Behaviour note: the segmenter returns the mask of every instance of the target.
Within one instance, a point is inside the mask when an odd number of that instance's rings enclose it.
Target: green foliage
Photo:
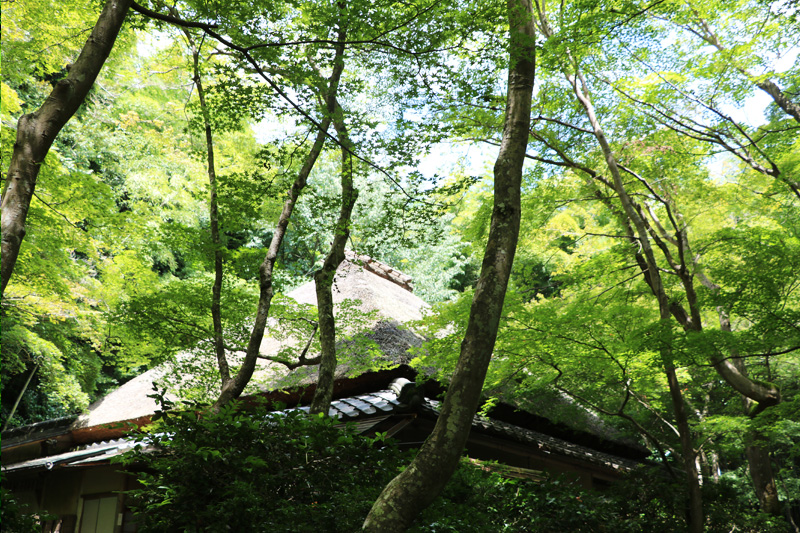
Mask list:
[[[3,420],[7,417],[12,404],[22,392],[27,378],[34,369],[33,377],[10,424],[17,425],[79,412],[92,400],[139,370],[148,360],[147,346],[107,322],[104,314],[120,295],[114,292],[114,277],[104,267],[112,265],[123,241],[131,242],[126,232],[136,227],[131,218],[118,211],[113,179],[106,179],[103,157],[94,153],[89,136],[83,135],[81,119],[91,115],[95,105],[108,103],[94,93],[59,137],[42,164],[26,223],[26,237],[12,278],[3,298]],[[97,17],[95,10],[73,2],[40,2],[33,0],[3,7],[2,161],[9,162],[16,132],[12,128],[19,114],[35,110],[58,79],[66,75],[65,64],[72,62]],[[113,74],[113,63],[130,50],[130,34],[121,36],[105,74]]]
[[[41,338],[31,331],[19,325],[15,325],[3,330],[3,337],[4,369],[7,365],[18,372],[27,363],[32,363],[32,366],[40,368],[39,372],[41,384],[40,390],[59,404],[63,405],[69,412],[76,412],[88,406],[88,395],[82,391],[78,378],[74,373],[67,373],[63,363],[67,363],[65,355],[52,343]]]
[[[148,532],[244,530],[261,531],[355,531],[383,485],[397,473],[406,456],[393,448],[336,428],[333,420],[322,417],[310,417],[301,411],[271,413],[258,406],[250,413],[239,413],[239,404],[232,404],[215,414],[189,412],[166,414],[152,433],[140,436],[138,448],[126,458],[126,462],[143,467],[144,471],[138,478],[144,487],[131,492],[140,515],[140,530]],[[158,452],[146,450],[149,445],[158,445]]]
[[[379,491],[411,458],[388,440],[360,436],[327,417],[310,417],[300,410],[273,412],[257,404],[242,412],[240,404],[233,404],[216,413],[201,411],[162,412],[159,421],[145,433],[138,434],[136,447],[123,460],[136,471],[141,487],[130,491],[142,532],[246,530],[259,531],[357,531]],[[683,531],[684,496],[681,485],[669,481],[660,470],[642,470],[603,492],[584,491],[575,483],[559,478],[534,482],[502,477],[503,465],[483,466],[464,459],[440,497],[422,513],[409,531],[417,533],[432,532],[486,533],[499,531],[518,532],[615,532]],[[709,532],[729,531],[733,526],[748,532],[781,531],[767,517],[748,511],[740,500],[748,489],[726,479],[708,488],[705,495],[712,501],[707,524]]]
[[[520,532],[558,532],[562,531],[591,532],[620,531],[642,531],[627,524],[610,500],[597,493],[589,493],[579,488],[576,483],[559,478],[536,482],[505,478],[495,472],[490,473],[464,460],[440,496],[426,511],[419,520],[420,524],[409,528],[410,532],[451,532],[480,533],[495,531]],[[497,471],[502,472],[502,466],[497,465]]]
[[[16,500],[11,492],[4,485],[0,489],[2,497],[2,505],[0,508],[0,524],[4,532],[11,533],[36,533],[42,530],[39,520],[46,517],[26,513],[24,508]]]
[[[420,525],[409,529],[413,532],[442,531],[483,533],[493,531],[554,533],[568,531],[587,533],[615,532],[642,533],[654,531],[688,532],[685,522],[685,496],[681,484],[668,481],[660,469],[641,469],[602,492],[582,490],[577,483],[561,478],[532,482],[505,478],[495,472],[490,474],[468,463],[462,463],[441,496],[422,516]],[[724,480],[705,489],[704,496],[710,503],[705,531],[722,533],[734,529],[754,533],[779,532],[785,530],[781,520],[754,511],[741,499],[750,491],[747,487]],[[502,473],[502,466],[497,465],[497,471]]]
[[[566,421],[585,409],[629,415],[676,458],[674,416],[663,373],[663,363],[676,363],[691,418],[694,443],[724,468],[721,483],[707,483],[706,503],[713,528],[769,529],[746,509],[754,505],[741,450],[750,434],[769,440],[782,499],[799,501],[798,352],[800,341],[800,231],[797,200],[786,187],[800,176],[800,149],[796,122],[772,102],[764,115],[741,118],[768,79],[796,101],[799,62],[786,63],[798,41],[796,2],[667,2],[650,3],[573,1],[549,7],[556,38],[539,42],[534,120],[523,192],[522,232],[501,330],[486,382],[489,393],[525,403],[567,392],[574,395],[570,409],[554,407],[551,417]],[[432,304],[446,302],[425,325],[429,342],[415,363],[445,380],[455,365],[491,213],[489,168],[474,177],[454,164],[455,149],[430,180],[417,169],[435,142],[496,143],[502,126],[507,65],[503,4],[498,2],[239,2],[186,0],[173,4],[183,19],[214,22],[218,32],[247,49],[272,83],[261,83],[248,59],[229,51],[202,59],[215,142],[225,279],[222,304],[226,341],[235,352],[246,344],[256,298],[258,271],[285,195],[316,132],[307,119],[320,120],[336,28],[348,27],[347,64],[339,96],[357,154],[378,166],[357,163],[359,197],[350,245],[413,276],[417,294]],[[2,302],[3,418],[35,369],[11,426],[69,414],[146,367],[186,350],[173,367],[192,383],[191,399],[217,390],[209,310],[213,247],[209,234],[204,137],[183,34],[159,21],[150,35],[124,31],[94,90],[43,161],[19,260]],[[463,468],[429,525],[431,531],[508,530],[604,530],[603,519],[622,531],[671,529],[682,519],[680,490],[650,479],[641,482],[661,490],[618,500],[570,496],[568,483],[543,484],[557,501]],[[2,4],[1,161],[9,162],[19,115],[34,110],[68,69],[96,18],[99,2],[20,0]],[[676,273],[670,263],[684,256],[695,287],[702,331],[686,331],[662,320],[633,255],[640,249],[626,235],[606,169],[587,118],[563,75],[580,70],[629,190],[664,246],[657,251],[660,269]],[[308,280],[327,251],[339,203],[337,147],[329,141],[292,218],[273,284],[282,293]],[[711,359],[744,355],[750,377],[780,386],[783,402],[751,420],[743,415],[740,400],[709,367]],[[309,334],[310,311],[276,301],[271,336],[290,343],[280,355],[293,356]],[[346,338],[356,371],[368,368],[374,345]],[[671,302],[685,306],[688,296],[679,275],[663,276]],[[320,517],[344,501],[331,494],[327,504],[304,500]],[[506,498],[485,513],[474,510],[494,492]],[[344,313],[339,323],[354,330],[367,318]],[[633,436],[635,429],[615,417],[604,421]],[[689,243],[679,251],[673,241],[678,227]],[[720,308],[730,317],[731,332],[719,327]],[[608,507],[631,522],[619,526]],[[131,13],[138,28],[152,29]]]
[[[47,0],[28,0],[24,2],[4,2],[2,13],[2,53],[3,77],[14,85],[31,83],[30,75],[42,81],[56,81],[66,75],[65,66],[73,61],[86,38],[85,31],[93,26],[99,12],[92,9],[85,9],[85,2],[67,0],[55,6]]]

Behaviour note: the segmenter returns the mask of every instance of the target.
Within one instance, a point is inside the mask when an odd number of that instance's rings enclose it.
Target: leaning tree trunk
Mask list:
[[[495,342],[508,281],[518,240],[520,217],[520,193],[522,170],[528,140],[535,65],[534,30],[530,0],[509,0],[508,6],[511,38],[507,106],[500,151],[494,169],[494,203],[490,228],[480,275],[475,291],[466,332],[461,347],[461,353],[435,428],[409,467],[386,486],[372,507],[363,526],[364,532],[387,533],[405,531],[419,512],[436,498],[456,468],[470,430]]]
[[[82,104],[112,49],[132,0],[108,0],[105,5],[93,30],[66,78],[58,81],[50,94],[40,108],[32,113],[23,115],[18,122],[16,140],[2,198],[2,255],[0,271],[2,279],[1,298],[12,274],[26,230],[26,220],[41,165],[57,135]]]

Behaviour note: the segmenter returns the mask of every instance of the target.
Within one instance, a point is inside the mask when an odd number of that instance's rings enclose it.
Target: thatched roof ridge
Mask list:
[[[403,323],[421,319],[424,311],[430,308],[428,304],[414,294],[397,280],[411,278],[391,268],[399,277],[390,279],[368,267],[383,264],[373,261],[363,265],[345,258],[337,270],[332,290],[334,303],[338,304],[347,299],[361,300],[360,308],[366,312],[373,311],[385,319]],[[315,283],[311,281],[286,294],[287,296],[301,303],[317,305]]]
[[[413,281],[411,277],[388,265],[366,255],[360,254],[350,250],[345,250],[345,256],[347,261],[362,266],[364,269],[392,282],[413,293]]]

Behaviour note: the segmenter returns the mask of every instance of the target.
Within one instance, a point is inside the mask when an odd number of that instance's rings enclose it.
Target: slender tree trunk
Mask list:
[[[18,122],[16,140],[2,197],[2,255],[0,271],[2,282],[0,298],[4,292],[13,271],[26,230],[26,220],[41,165],[57,135],[83,102],[111,51],[132,1],[128,0],[107,0],[93,30],[66,78],[58,81],[50,94],[40,108],[32,113],[23,115]]]
[[[317,386],[310,408],[310,413],[328,413],[333,394],[334,379],[337,364],[336,345],[336,328],[333,307],[332,286],[337,269],[344,259],[345,246],[349,237],[351,214],[359,193],[354,187],[352,161],[352,146],[344,121],[343,110],[337,101],[336,94],[326,95],[333,114],[332,118],[341,152],[341,205],[339,218],[334,228],[333,240],[323,265],[314,275],[321,349]],[[340,0],[337,4],[340,11],[340,20],[337,32],[338,43],[344,43],[347,37],[347,24],[344,14],[345,3]],[[338,44],[338,48],[341,52],[334,60],[343,64],[344,44]]]
[[[490,228],[480,275],[475,291],[459,359],[448,389],[436,426],[409,467],[387,485],[374,504],[363,526],[364,532],[387,533],[405,531],[419,512],[436,498],[456,468],[468,435],[478,404],[482,387],[495,342],[508,281],[518,240],[520,217],[520,191],[522,170],[530,125],[531,104],[535,67],[534,30],[530,0],[509,0],[508,5],[511,38],[507,104],[501,147],[494,169],[494,203]]]
[[[200,59],[201,45],[196,44],[188,29],[183,30],[192,51],[193,61],[193,79],[198,95],[203,121],[207,153],[207,171],[209,186],[209,211],[211,240],[213,248],[214,268],[214,280],[212,292],[211,312],[212,316],[214,349],[221,378],[223,384],[230,380],[230,371],[225,353],[221,314],[221,294],[223,278],[223,268],[221,244],[219,229],[219,218],[213,137],[209,111],[206,104],[204,88],[202,83],[199,63]]]
[[[682,458],[687,477],[686,481],[688,490],[689,502],[689,528],[692,533],[701,533],[704,529],[703,507],[699,473],[697,468],[696,455],[693,444],[687,413],[680,386],[674,366],[671,362],[671,354],[661,352],[667,377],[669,390],[675,414],[675,418],[681,444]]]
[[[24,394],[26,391],[35,373],[39,367],[38,361],[31,370],[26,380],[11,409],[5,423],[2,428],[2,432],[6,430],[18,407]]]
[[[774,384],[751,379],[748,375],[744,360],[738,356],[738,351],[734,348],[732,352],[733,357],[723,358],[712,357],[713,366],[718,373],[731,387],[742,395],[746,413],[752,417],[769,407],[780,403],[780,391]],[[762,435],[754,432],[748,436],[746,447],[748,460],[755,490],[763,511],[775,515],[780,514],[780,507],[767,444]],[[669,310],[684,330],[701,332],[703,327],[697,293],[694,286],[694,273],[687,262],[687,256],[692,257],[685,229],[681,227],[676,233],[675,243],[678,247],[680,259],[679,268],[672,267],[681,280],[689,307],[689,314],[678,303],[670,302]],[[721,331],[732,332],[731,325],[727,311],[721,307],[717,308]],[[700,272],[698,278],[710,291],[717,292],[719,288]],[[680,220],[680,214],[675,215]]]
[[[323,147],[332,118],[336,110],[336,98],[340,80],[344,67],[344,46],[343,40],[336,46],[332,72],[329,80],[326,98],[326,111],[313,145],[295,181],[288,192],[267,253],[259,269],[260,293],[256,316],[243,362],[236,375],[223,383],[221,393],[211,409],[218,409],[232,400],[239,397],[251,378],[256,366],[274,291],[273,284],[273,268],[296,202],[305,186],[309,175]]]
[[[341,206],[339,218],[335,226],[333,240],[328,254],[321,269],[314,274],[318,311],[318,318],[321,348],[321,359],[317,387],[310,408],[310,413],[328,413],[332,398],[335,373],[337,364],[336,347],[336,331],[333,310],[332,286],[337,269],[345,257],[345,247],[350,234],[350,224],[352,211],[359,193],[354,187],[351,149],[351,145],[343,119],[342,108],[337,106],[333,121],[337,132],[342,154],[341,169]]]

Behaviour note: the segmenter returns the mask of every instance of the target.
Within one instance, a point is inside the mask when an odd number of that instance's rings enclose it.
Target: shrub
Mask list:
[[[2,486],[0,493],[2,500],[2,507],[0,507],[0,526],[3,532],[10,533],[35,533],[41,530],[36,516],[25,512],[13,496],[11,492]]]
[[[260,406],[246,413],[233,404],[216,413],[198,412],[162,413],[158,427],[139,436],[136,448],[123,460],[137,472],[141,487],[130,492],[142,532],[214,532],[231,531],[316,533],[357,531],[382,488],[409,462],[412,456],[386,441],[358,436],[352,429],[337,429],[335,419],[309,416],[300,411],[274,412]],[[419,516],[410,533],[556,532],[641,533],[653,531],[685,531],[686,504],[683,485],[669,480],[660,471],[644,469],[606,492],[584,491],[576,484],[559,478],[536,482],[508,479],[463,461],[438,499]],[[705,492],[708,531],[778,532],[781,524],[774,524],[755,510],[741,506],[742,490],[730,484],[707,484]]]
[[[248,413],[240,412],[234,403],[215,414],[187,412],[166,415],[155,433],[141,435],[135,449],[124,460],[139,472],[138,478],[142,487],[130,492],[142,532],[197,532],[244,531],[349,532],[357,529],[383,486],[397,473],[408,456],[391,446],[334,427],[335,421],[327,417],[311,417],[300,411],[269,412],[262,407]],[[154,444],[160,451],[153,453],[146,448]]]

